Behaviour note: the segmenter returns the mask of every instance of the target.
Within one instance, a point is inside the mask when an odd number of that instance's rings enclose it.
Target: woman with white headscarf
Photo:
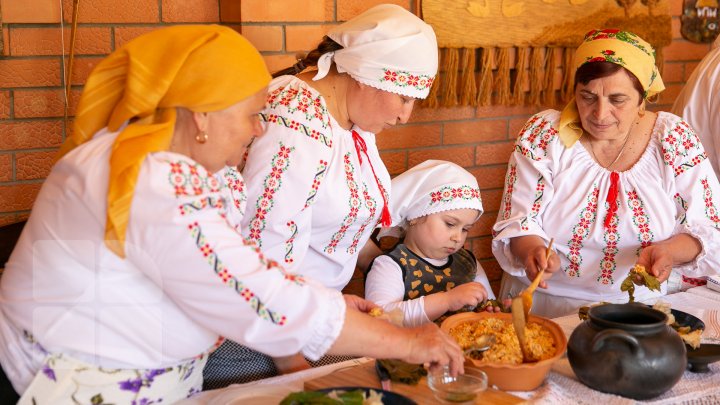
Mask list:
[[[173,403],[201,390],[203,364],[221,335],[278,357],[300,351],[314,360],[327,353],[403,358],[407,361],[449,364],[455,372],[462,370],[462,353],[449,336],[434,328],[403,329],[361,313],[373,306],[360,299],[346,302],[340,292],[286,271],[240,235],[244,180],[234,167],[242,160],[244,145],[264,132],[257,115],[263,109],[270,77],[260,54],[237,31],[216,25],[184,25],[157,30],[134,39],[101,61],[88,78],[78,108],[73,130],[60,151],[65,155],[54,165],[37,198],[31,215],[0,282],[0,403],[15,403],[21,393],[20,404],[115,403]]]
[[[268,126],[266,135],[251,146],[243,171],[244,177],[253,179],[247,190],[248,204],[243,221],[243,234],[260,246],[264,254],[292,270],[337,290],[344,288],[352,276],[361,249],[378,223],[390,225],[388,206],[390,178],[377,149],[374,135],[389,127],[407,122],[416,100],[427,97],[437,70],[437,42],[432,28],[410,12],[396,5],[379,5],[332,29],[317,48],[291,68],[279,73],[269,86],[268,104],[261,116]],[[264,368],[247,350],[227,342],[211,358],[206,371],[206,387],[215,387],[275,374],[275,365],[266,358]],[[301,357],[298,362],[277,363],[282,372],[307,365]],[[309,66],[317,66],[316,70],[302,72]],[[248,365],[257,366],[256,370],[248,371]]]

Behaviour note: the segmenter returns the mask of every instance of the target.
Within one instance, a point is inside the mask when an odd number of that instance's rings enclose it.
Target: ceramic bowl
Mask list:
[[[490,384],[506,391],[527,391],[534,390],[542,384],[553,363],[565,353],[567,345],[567,338],[559,325],[549,319],[536,316],[531,314],[528,321],[538,323],[547,328],[551,333],[555,341],[556,349],[554,355],[550,358],[537,362],[518,364],[489,363],[466,357],[466,370],[468,367],[480,369],[486,373]],[[448,333],[450,329],[464,322],[477,321],[488,318],[498,318],[512,324],[512,318],[510,313],[468,312],[454,315],[447,318],[441,325],[441,329]]]
[[[487,389],[488,383],[488,377],[485,372],[478,369],[470,368],[465,368],[465,373],[456,377],[451,376],[447,367],[436,370],[433,370],[428,373],[427,380],[427,384],[433,392],[436,398],[442,401],[452,403],[474,403],[478,394]]]

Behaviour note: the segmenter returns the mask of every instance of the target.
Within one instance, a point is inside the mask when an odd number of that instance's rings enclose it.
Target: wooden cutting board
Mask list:
[[[375,371],[375,361],[370,361],[361,365],[331,373],[331,374],[312,380],[306,381],[304,386],[305,390],[314,390],[335,387],[360,386],[381,389],[380,381]],[[407,385],[395,382],[392,383],[392,391],[412,399],[419,404],[435,404],[439,402],[434,396],[428,385],[424,376],[416,386]],[[495,389],[488,389],[476,398],[476,404],[494,404],[503,405],[518,404],[524,402],[521,398],[515,396]]]

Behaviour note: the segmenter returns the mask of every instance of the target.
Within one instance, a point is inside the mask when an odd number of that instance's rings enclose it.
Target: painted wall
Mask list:
[[[76,49],[67,127],[65,118],[63,49],[69,51],[72,0],[0,0],[0,11],[2,18],[3,51],[0,57],[0,226],[27,218],[41,184],[50,170],[54,153],[71,129],[72,118],[85,78],[102,57],[138,35],[165,25],[192,23],[223,23],[241,31],[263,54],[271,71],[286,67],[294,63],[296,53],[314,48],[328,28],[380,3],[391,2],[413,11],[417,8],[416,0],[193,0],[80,0]],[[454,161],[474,173],[479,181],[486,212],[471,232],[468,244],[482,263],[497,289],[500,270],[490,251],[490,230],[495,220],[501,197],[506,166],[517,132],[529,116],[546,107],[459,107],[434,109],[417,108],[409,124],[382,132],[378,139],[382,156],[391,174],[395,175],[418,163],[430,158]],[[683,0],[669,0],[673,19],[673,43],[664,49],[665,65],[663,77],[667,87],[655,108],[668,109],[686,79],[709,49],[709,45],[694,44],[681,39],[679,17]],[[362,292],[360,276],[354,278],[348,291]]]

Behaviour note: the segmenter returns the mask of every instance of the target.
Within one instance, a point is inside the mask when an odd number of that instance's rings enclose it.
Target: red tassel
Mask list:
[[[611,183],[607,195],[606,202],[610,205],[604,221],[604,226],[607,230],[609,227],[613,217],[617,211],[618,207],[617,204],[617,200],[619,189],[619,174],[616,172],[612,172],[610,176]]]
[[[382,226],[385,227],[389,227],[392,223],[391,217],[387,205],[385,204],[382,211],[381,222]]]
[[[388,228],[392,223],[391,216],[389,212],[387,199],[385,191],[378,179],[371,161],[367,153],[367,148],[364,141],[354,129],[352,135],[359,161],[361,165],[363,161],[361,153],[362,151],[368,158],[368,163],[369,163],[375,180],[383,200],[383,207],[381,217],[381,225]]]

